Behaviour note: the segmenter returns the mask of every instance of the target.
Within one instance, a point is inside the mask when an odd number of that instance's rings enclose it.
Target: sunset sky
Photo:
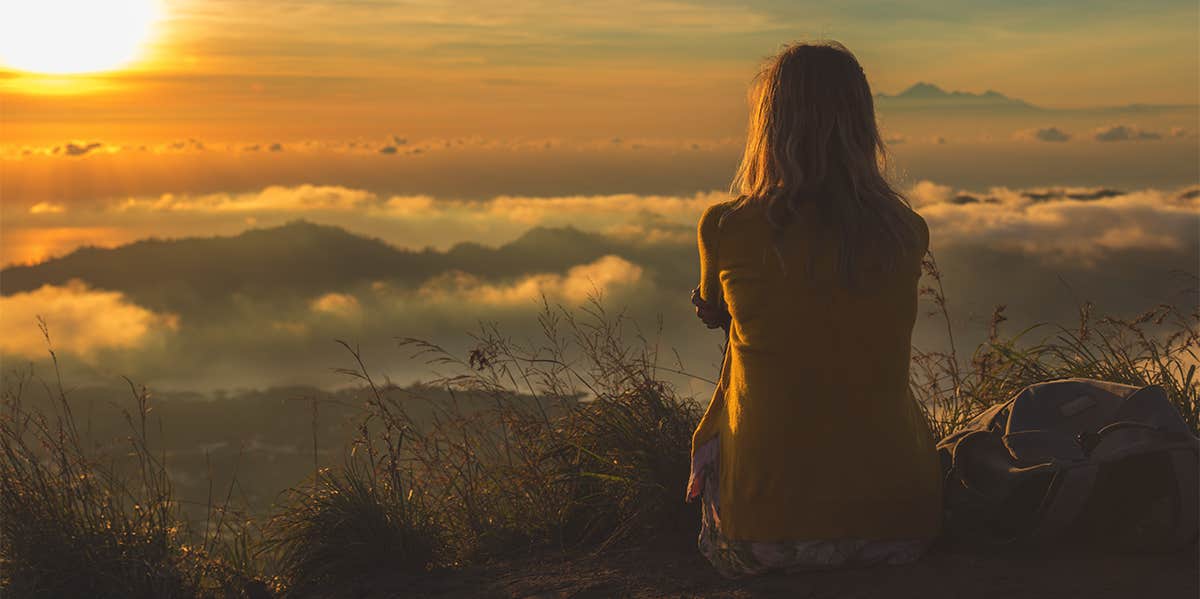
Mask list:
[[[596,281],[650,317],[666,298],[685,297],[694,274],[694,221],[706,205],[723,199],[743,140],[747,88],[759,64],[785,42],[837,38],[857,54],[877,95],[877,105],[895,181],[931,223],[935,244],[964,278],[951,284],[963,294],[967,321],[1006,301],[1031,319],[1070,311],[1067,300],[1044,314],[1034,302],[989,295],[1014,287],[1070,284],[1131,310],[1179,286],[1146,284],[1140,277],[1197,267],[1200,213],[1200,10],[1194,1],[948,2],[667,1],[549,2],[125,0],[102,3],[48,0],[0,6],[0,266],[35,265],[87,246],[114,248],[142,239],[229,236],[303,219],[381,240],[399,249],[447,252],[462,241],[494,249],[525,239],[537,227],[572,227],[590,237],[578,263],[542,264],[492,276],[487,270],[504,252],[402,284],[381,271],[354,281],[258,296],[183,271],[175,283],[205,297],[231,297],[227,314],[200,313],[196,298],[156,294],[86,272],[28,275],[47,286],[0,290],[0,356],[41,356],[33,315],[47,312],[76,338],[63,340],[84,363],[190,383],[202,373],[170,372],[168,356],[211,355],[236,328],[262,357],[299,339],[321,344],[341,330],[415,329],[447,334],[486,316],[516,320],[539,290],[573,303]],[[285,377],[296,356],[281,354],[270,376],[251,376],[233,355],[210,367],[213,375],[256,385]],[[1002,265],[996,282],[966,280],[983,262]],[[920,82],[972,96],[930,97]],[[671,332],[679,343],[694,343],[703,331]],[[88,323],[96,312],[112,315],[101,328]]]
[[[1196,5],[1188,0],[1017,2],[1003,1],[835,2],[535,1],[490,2],[274,1],[169,0],[158,3],[145,48],[122,69],[57,84],[9,70],[3,73],[5,144],[52,144],[75,138],[144,144],[189,137],[207,140],[297,139],[403,136],[565,137],[612,136],[703,138],[738,136],[743,130],[743,91],[756,63],[783,42],[806,38],[836,37],[858,53],[877,92],[895,93],[920,80],[950,89],[979,92],[990,89],[1045,107],[1072,108],[1136,103],[1194,104],[1200,91]],[[82,57],[95,50],[61,38],[54,44]],[[17,19],[5,19],[6,27],[21,28]],[[98,27],[121,30],[103,21]]]

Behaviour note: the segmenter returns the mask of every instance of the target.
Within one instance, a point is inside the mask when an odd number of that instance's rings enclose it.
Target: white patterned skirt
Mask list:
[[[923,555],[929,544],[928,540],[884,540],[858,539],[800,540],[777,542],[748,541],[727,539],[721,534],[718,481],[718,438],[714,438],[696,450],[693,460],[687,498],[700,497],[702,510],[701,528],[698,539],[699,550],[721,575],[730,578],[759,574],[772,570],[802,571],[877,564],[899,565],[915,561]]]

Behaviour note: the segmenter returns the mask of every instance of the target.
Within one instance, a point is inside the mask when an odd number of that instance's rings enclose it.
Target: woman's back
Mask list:
[[[694,447],[713,437],[720,437],[719,480],[722,531],[730,539],[759,540],[855,538],[866,539],[932,538],[940,524],[940,478],[932,436],[908,389],[911,332],[915,319],[920,262],[928,245],[928,230],[918,215],[906,210],[919,242],[884,267],[872,270],[852,289],[838,276],[839,239],[814,213],[799,214],[776,244],[762,202],[748,202],[734,211],[730,202],[712,206],[700,220],[701,296],[707,302],[725,303],[731,316],[730,341],[721,383],[722,401],[714,403],[697,430]]]
[[[746,146],[732,186],[740,198],[707,209],[698,227],[702,277],[697,312],[710,327],[729,319],[729,341],[718,388],[693,437],[692,472],[688,496],[703,496],[700,549],[721,572],[757,572],[776,567],[912,561],[939,531],[941,515],[940,465],[929,428],[909,389],[910,338],[916,314],[920,266],[929,242],[928,227],[884,176],[885,153],[865,72],[850,51],[836,42],[790,44],[763,65],[752,90]]]

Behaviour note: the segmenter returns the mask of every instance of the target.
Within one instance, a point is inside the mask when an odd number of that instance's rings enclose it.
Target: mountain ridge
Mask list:
[[[955,90],[949,91],[933,83],[919,81],[895,94],[877,93],[873,96],[880,108],[896,110],[917,110],[926,109],[976,111],[996,111],[1010,113],[1039,113],[1091,115],[1151,114],[1184,110],[1195,110],[1200,104],[1157,104],[1140,102],[1112,105],[1066,107],[1045,107],[990,89],[978,93]]]
[[[443,251],[428,247],[418,250],[404,248],[336,226],[299,219],[278,226],[247,229],[235,235],[171,238],[149,237],[112,248],[81,247],[65,255],[31,265],[13,265],[0,269],[0,296],[32,291],[46,285],[63,285],[76,278],[93,288],[119,291],[146,308],[217,317],[240,297],[304,299],[385,279],[412,287],[446,271],[456,270],[495,281],[536,272],[557,272],[622,250],[605,236],[571,227],[533,227],[512,241],[494,247],[471,242],[460,242]]]
[[[1010,97],[997,91],[989,89],[981,93],[958,91],[948,91],[935,84],[919,81],[894,95],[878,93],[874,96],[881,104],[902,107],[913,107],[930,105],[943,108],[948,107],[978,107],[1035,110],[1041,110],[1041,108],[1022,100]]]

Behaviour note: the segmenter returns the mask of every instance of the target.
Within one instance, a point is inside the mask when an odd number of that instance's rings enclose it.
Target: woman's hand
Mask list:
[[[727,311],[723,307],[715,306],[701,299],[699,287],[693,290],[691,297],[691,302],[696,308],[696,314],[704,323],[709,329],[728,326],[731,318]]]

